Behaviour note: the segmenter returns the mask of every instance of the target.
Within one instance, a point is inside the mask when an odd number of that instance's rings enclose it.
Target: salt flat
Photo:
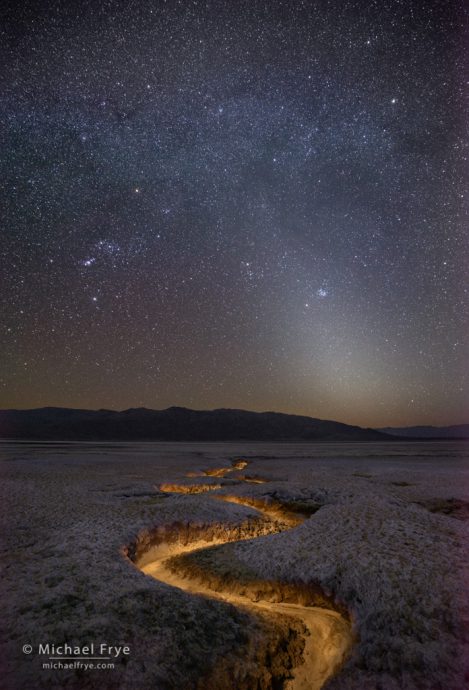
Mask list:
[[[191,594],[146,576],[124,555],[123,548],[152,536],[156,529],[171,526],[216,527],[218,536],[256,520],[256,511],[248,506],[214,500],[214,495],[231,495],[313,507],[316,512],[294,529],[237,543],[222,544],[193,565],[229,580],[227,571],[282,583],[313,583],[350,612],[356,640],[347,662],[326,688],[461,690],[469,685],[468,648],[469,605],[467,588],[469,475],[467,446],[459,442],[290,445],[276,444],[40,443],[1,443],[3,554],[2,595],[2,657],[5,667],[0,684],[4,689],[35,688],[258,688],[281,687],[291,663],[301,663],[301,629],[286,631],[284,622],[265,619],[230,603]],[[117,659],[113,670],[42,669],[45,659],[36,653],[39,643],[129,644],[130,655]],[[236,474],[208,477],[203,471],[227,467],[239,457],[250,464],[238,474],[265,479],[265,483],[238,481]],[[166,493],[158,488],[163,484],[189,486],[215,481],[221,488],[201,493]],[[24,644],[33,646],[33,654],[23,654]]]

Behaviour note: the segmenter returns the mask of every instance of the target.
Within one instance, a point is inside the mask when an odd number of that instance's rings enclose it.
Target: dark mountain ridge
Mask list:
[[[78,409],[46,407],[29,410],[0,410],[0,438],[47,440],[189,441],[291,441],[295,442],[322,441],[377,441],[396,440],[392,437],[374,429],[366,429],[333,421],[273,412],[254,412],[236,409],[194,410],[175,406],[164,410],[153,410],[145,408],[132,408],[123,411]]]
[[[401,437],[425,439],[469,439],[469,424],[454,425],[438,427],[429,425],[402,427],[397,428],[393,427],[386,427],[377,430],[384,433]]]

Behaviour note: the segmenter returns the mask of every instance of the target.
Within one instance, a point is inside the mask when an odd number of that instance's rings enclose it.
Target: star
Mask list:
[[[463,74],[456,29],[463,25],[465,6],[458,0],[446,11],[428,11],[423,3],[394,3],[391,14],[372,2],[357,23],[351,3],[280,3],[285,11],[261,0],[252,0],[246,13],[226,0],[219,0],[216,14],[210,3],[103,3],[99,13],[78,13],[70,0],[37,8],[10,2],[4,39],[6,129],[3,174],[8,195],[2,210],[4,227],[0,380],[12,382],[23,358],[32,363],[28,381],[0,388],[4,408],[63,403],[83,407],[131,407],[142,400],[148,408],[192,404],[204,409],[219,405],[298,412],[371,426],[458,422],[469,398],[467,367],[469,296],[465,280],[469,260],[464,203],[468,140],[464,129]],[[58,27],[73,26],[75,41],[58,40]],[[100,381],[94,375],[96,360],[102,363]],[[156,378],[155,361],[165,374]],[[76,366],[70,374],[70,349]]]

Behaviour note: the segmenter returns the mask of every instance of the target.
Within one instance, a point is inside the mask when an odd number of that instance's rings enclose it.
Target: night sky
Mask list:
[[[179,405],[197,408],[232,407],[290,412],[366,425],[468,422],[468,318],[467,149],[464,58],[467,18],[463,2],[395,0],[299,2],[294,0],[26,2],[2,3],[1,142],[2,232],[0,407],[60,406],[117,409]]]

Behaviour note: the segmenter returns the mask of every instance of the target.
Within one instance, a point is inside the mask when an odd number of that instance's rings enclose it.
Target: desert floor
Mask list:
[[[7,690],[49,688],[248,690],[326,687],[330,690],[460,690],[469,687],[469,609],[468,556],[469,478],[468,445],[458,442],[290,445],[277,444],[51,443],[2,442],[0,448],[2,480],[1,687]],[[129,653],[112,658],[113,669],[43,668],[51,654],[39,654],[39,644],[129,646]],[[23,653],[23,645],[32,645],[31,653]],[[317,668],[316,681],[307,669]],[[332,622],[326,631],[320,620]]]

